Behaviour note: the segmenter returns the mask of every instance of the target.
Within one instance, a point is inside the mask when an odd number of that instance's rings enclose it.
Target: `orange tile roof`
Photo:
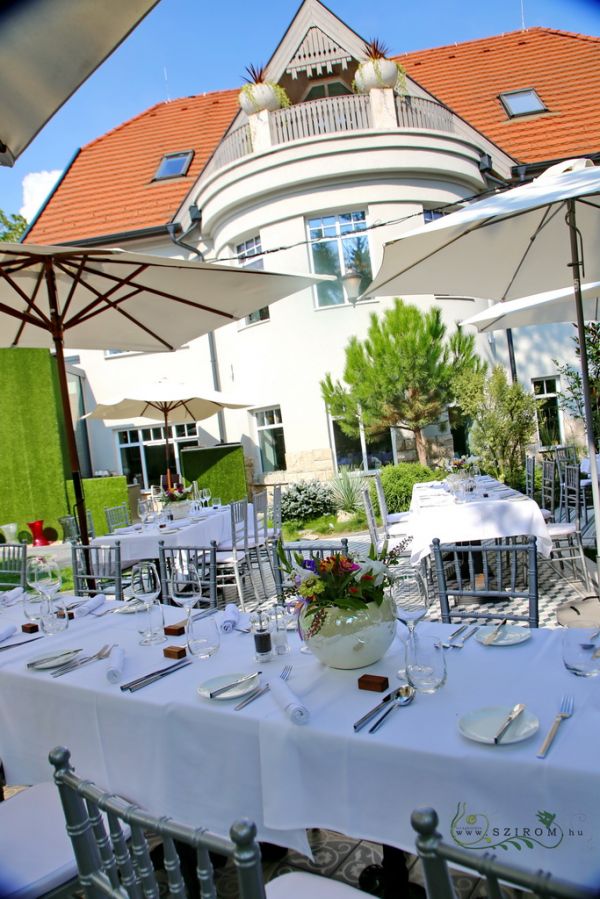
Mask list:
[[[600,38],[544,28],[536,28],[397,56],[410,76],[521,163],[575,156],[600,151]],[[27,236],[27,242],[45,244],[60,243],[160,226],[170,221],[238,110],[236,90],[227,90],[158,104],[83,147]],[[548,109],[547,113],[510,119],[497,96],[503,91],[534,87]],[[151,182],[163,154],[194,148],[194,159],[185,178]]]
[[[87,145],[76,158],[48,204],[34,224],[26,239],[28,243],[53,244],[163,225],[170,221],[237,111],[237,90],[228,90],[161,103],[154,106]],[[152,181],[163,154],[194,149],[194,157],[185,177],[157,182]]]
[[[397,56],[409,75],[512,156],[521,162],[533,162],[575,156],[600,151],[600,38],[545,28],[534,28]],[[498,97],[501,92],[533,87],[547,108],[548,112],[510,119]]]

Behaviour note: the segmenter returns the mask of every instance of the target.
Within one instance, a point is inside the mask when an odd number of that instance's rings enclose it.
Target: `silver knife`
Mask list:
[[[520,703],[515,705],[498,730],[493,739],[494,745],[499,743],[511,724],[518,718],[525,709],[525,705]]]
[[[246,697],[239,703],[235,707],[234,705],[234,710],[237,711],[242,709],[248,705],[256,699],[268,692],[270,688],[268,683],[262,687],[258,688]]]
[[[15,643],[4,646],[0,646],[0,651],[4,651],[10,649],[41,639],[43,639],[44,635],[39,636],[30,638],[26,640],[20,641],[19,643]]]
[[[488,634],[483,638],[482,642],[486,645],[490,645],[496,640],[499,635],[501,630],[507,623],[508,619],[505,618]]]
[[[176,670],[190,659],[183,659],[178,661],[173,665],[155,670],[119,686],[122,691],[126,691],[149,679],[166,671]]]
[[[209,693],[209,698],[212,699],[217,697],[229,691],[235,687],[244,683],[256,677],[262,673],[261,671],[257,671],[239,678],[236,680]]]
[[[192,664],[192,659],[184,659],[179,663],[163,670],[163,671],[141,681],[129,688],[129,692],[133,693],[145,687],[154,683],[163,678]]]
[[[38,667],[39,665],[54,661],[54,660],[58,661],[62,657],[74,653],[78,653],[82,651],[81,647],[76,649],[65,649],[64,651],[50,655],[45,657],[39,658],[27,663],[27,668],[29,669]]]
[[[389,702],[397,697],[400,688],[396,688],[385,695],[378,705],[373,708],[364,715],[364,716],[354,723],[353,728],[355,732],[360,731],[370,719],[380,712]]]

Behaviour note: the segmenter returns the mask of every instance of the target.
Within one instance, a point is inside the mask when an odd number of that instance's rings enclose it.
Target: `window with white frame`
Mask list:
[[[373,470],[394,462],[392,435],[391,429],[387,429],[377,435],[367,435],[361,421],[359,421],[359,434],[351,436],[345,433],[336,419],[331,419],[332,446],[335,457],[336,468],[346,467],[353,469]]]
[[[353,212],[334,214],[313,218],[308,221],[308,233],[313,271],[318,274],[327,274],[336,276],[336,281],[323,282],[315,286],[317,308],[347,304],[348,300],[341,277],[352,269],[361,275],[360,292],[366,289],[372,278],[372,273],[365,211],[354,211]]]
[[[304,101],[309,101],[329,97],[333,97],[347,95],[351,95],[352,91],[350,87],[340,80],[328,80],[312,85],[308,90],[304,97]]]
[[[533,392],[536,402],[536,410],[539,440],[542,446],[554,446],[562,443],[561,434],[561,421],[558,397],[558,386],[556,377],[549,378],[538,378],[532,379]]]
[[[130,484],[136,482],[146,488],[160,484],[165,471],[165,428],[158,426],[117,431],[117,441],[122,471]],[[196,423],[169,425],[169,440],[175,456],[176,469],[180,471],[179,452],[184,446],[198,446]]]
[[[262,473],[281,470],[286,470],[285,443],[283,425],[280,406],[276,406],[254,412],[256,422],[261,460]]]
[[[423,220],[425,224],[436,220],[444,216],[440,210],[434,209],[423,208]]]
[[[264,262],[262,256],[262,248],[260,236],[258,235],[246,240],[236,246],[236,255],[241,265],[246,268],[251,268],[260,270],[264,270]],[[270,314],[268,307],[263,307],[247,315],[244,322],[248,325],[269,320]]]

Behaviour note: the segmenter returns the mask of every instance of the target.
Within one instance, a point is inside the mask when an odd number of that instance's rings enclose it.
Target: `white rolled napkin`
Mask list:
[[[17,602],[22,598],[24,594],[24,590],[19,586],[7,591],[0,593],[0,604],[3,604],[4,606],[8,606],[12,605]]]
[[[274,677],[269,682],[270,691],[279,706],[293,723],[298,724],[304,724],[308,723],[310,717],[310,713],[307,707],[301,703],[299,699],[286,683],[280,677]]]
[[[234,630],[240,619],[240,612],[237,606],[233,603],[228,603],[220,617],[221,619],[219,624],[220,630],[224,633],[229,633]]]
[[[125,659],[125,653],[124,649],[118,646],[114,646],[110,653],[107,662],[106,677],[110,683],[118,683],[121,679],[123,671]]]
[[[0,628],[0,642],[1,642],[11,637],[17,630],[17,626],[13,624],[9,624],[3,628]]]
[[[98,594],[79,605],[74,611],[75,618],[84,617],[96,609],[103,604],[106,598],[104,594]]]

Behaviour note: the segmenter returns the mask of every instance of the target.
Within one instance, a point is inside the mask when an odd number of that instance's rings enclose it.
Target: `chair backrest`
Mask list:
[[[123,600],[120,542],[116,541],[114,545],[91,545],[72,544],[72,568],[74,588],[74,593],[78,596],[93,595],[97,593],[114,592],[116,599]]]
[[[273,536],[276,540],[281,536],[282,528],[282,507],[281,503],[282,491],[281,485],[274,485],[273,490],[272,517],[272,524]]]
[[[265,546],[269,538],[268,509],[268,498],[266,490],[254,494],[252,501],[254,530],[253,535],[255,542]]]
[[[192,566],[197,570],[200,581],[202,597],[209,601],[210,606],[217,606],[217,582],[216,577],[217,569],[216,562],[217,544],[214,540],[209,547],[165,547],[163,539],[159,543],[159,564],[161,587],[161,602],[168,604],[173,604],[172,598],[171,579],[174,571],[187,572]]]
[[[11,589],[19,586],[24,589],[26,585],[26,569],[27,547],[25,543],[5,543],[0,545],[0,589]]]
[[[371,543],[379,553],[385,540],[385,534],[379,532],[370,493],[369,487],[365,486],[362,490],[363,506],[364,506]]]
[[[289,564],[300,556],[303,560],[321,559],[338,554],[348,556],[348,538],[341,538],[340,543],[328,544],[320,542],[311,546],[294,542],[286,544],[282,542],[274,543],[272,553],[275,588],[278,600],[282,600],[286,591],[290,591],[293,585],[286,570],[282,566],[281,553]]]
[[[63,542],[70,542],[72,543],[80,541],[80,534],[79,525],[76,516],[70,515],[68,516],[63,516],[58,519],[63,529]],[[89,538],[96,538],[92,514],[89,508],[86,512],[88,534]]]
[[[510,620],[527,622],[530,627],[538,627],[538,589],[536,537],[529,537],[526,543],[496,543],[488,545],[442,544],[436,537],[432,544],[442,620],[448,624],[453,619],[473,618],[477,619],[506,618]],[[499,614],[492,605],[489,612],[459,611],[449,605],[449,596],[455,597],[457,607],[461,605],[460,598],[472,602],[488,597],[504,601],[514,598],[528,600],[528,615],[520,615],[503,609]]]
[[[571,521],[571,512],[575,512],[575,521],[580,527],[581,505],[581,478],[579,465],[575,464],[565,464],[563,470],[564,474],[563,489],[564,504],[566,510],[567,520]]]
[[[554,456],[558,466],[560,475],[562,476],[563,467],[567,464],[571,464],[572,465],[577,464],[577,450],[576,446],[570,445],[562,445],[554,447]]]
[[[535,493],[535,486],[536,464],[535,456],[531,455],[526,455],[525,460],[525,493],[529,498],[534,499]]]
[[[598,891],[581,887],[551,877],[548,873],[538,870],[534,873],[508,863],[487,852],[476,854],[472,851],[444,843],[441,835],[437,832],[438,816],[433,808],[422,808],[414,811],[411,816],[412,827],[417,833],[416,843],[417,851],[422,863],[427,899],[455,899],[456,895],[448,869],[448,862],[479,875],[487,881],[487,889],[483,893],[479,887],[477,895],[487,895],[491,899],[500,899],[506,893],[501,888],[500,883],[530,891],[537,896],[552,899],[591,899],[598,896]]]
[[[389,532],[388,509],[380,473],[378,470],[373,477],[374,478],[377,498],[384,531],[387,536]]]
[[[556,463],[554,459],[544,459],[542,465],[541,507],[548,510],[554,514],[556,506]]]
[[[172,818],[155,816],[127,800],[102,790],[90,782],[77,777],[70,763],[70,751],[58,746],[50,752],[49,759],[55,770],[54,779],[59,791],[68,830],[72,842],[81,884],[88,897],[139,898],[143,896],[160,895],[146,834],[149,830],[162,838],[169,895],[185,897],[185,887],[175,841],[191,847],[196,851],[196,870],[202,897],[216,897],[210,851],[232,858],[236,869],[239,899],[265,899],[260,853],[256,839],[256,825],[246,820],[240,820],[231,827],[229,841],[202,827],[193,827],[177,823]],[[131,847],[126,843],[126,828],[131,830]],[[108,833],[102,815],[103,811],[107,815]]]
[[[106,523],[110,533],[113,533],[117,528],[130,526],[131,522],[130,513],[128,504],[124,502],[118,506],[107,508],[105,510]]]
[[[230,502],[231,528],[231,535],[233,555],[238,551],[248,552],[248,504],[246,499],[244,499]]]

